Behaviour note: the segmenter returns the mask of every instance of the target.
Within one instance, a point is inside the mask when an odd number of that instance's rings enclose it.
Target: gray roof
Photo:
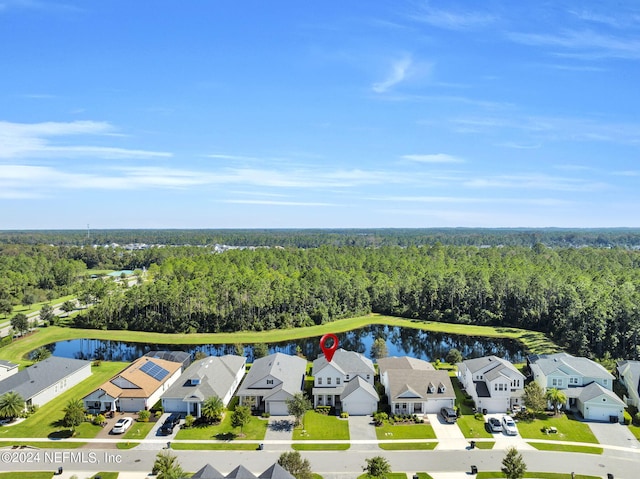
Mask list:
[[[472,374],[484,369],[494,364],[495,366],[485,371],[484,376],[488,379],[493,379],[503,373],[501,373],[505,368],[510,370],[520,376],[524,379],[524,375],[510,362],[502,358],[493,355],[466,360],[462,362]]]
[[[0,381],[0,395],[10,391],[14,391],[20,394],[26,401],[66,377],[91,364],[89,361],[52,356]]]
[[[455,398],[455,392],[447,371],[394,369],[388,371],[390,400],[395,400],[403,398],[410,399],[406,394],[416,393],[416,399]],[[429,385],[433,385],[434,389],[433,393],[429,393]],[[444,386],[444,392],[439,392],[441,386]]]
[[[0,358],[0,366],[4,367],[5,369],[10,370],[19,367],[19,365],[6,360],[1,360]]]
[[[341,395],[341,400],[343,400],[351,394],[357,390],[362,389],[378,401],[379,397],[374,387],[369,383],[365,380],[358,376],[357,377],[349,381],[345,387]]]
[[[629,388],[635,389],[640,396],[640,361],[628,360],[618,361],[617,366],[618,374],[619,376]],[[635,379],[635,384],[629,384],[630,380],[629,373],[631,373],[631,377]]]
[[[239,371],[245,368],[246,357],[231,355],[217,357],[211,356],[195,362],[189,366],[172,386],[162,394],[162,398],[174,398],[186,400],[190,397],[195,397],[201,400],[214,396],[224,398],[231,388]],[[191,379],[199,379],[201,384],[192,384]]]
[[[585,357],[576,357],[563,352],[554,354],[531,357],[532,365],[536,365],[545,376],[549,375],[556,372],[563,372],[569,375],[573,374],[589,378],[598,378],[613,379],[614,377],[601,365]]]
[[[367,358],[363,355],[354,351],[347,351],[343,349],[339,349],[335,351],[331,364],[345,374],[364,376],[368,374],[375,375],[375,369],[371,360]],[[329,364],[323,354],[313,361],[313,374],[316,374]]]
[[[276,387],[269,389],[255,387],[256,383],[266,377],[271,376],[281,381],[282,385],[276,389],[281,389],[293,395],[302,390],[304,376],[306,371],[307,361],[302,358],[281,353],[278,352],[259,359],[255,360],[245,378],[241,387],[237,393],[238,396],[251,396],[268,394],[274,391]]]
[[[239,465],[225,477],[231,479],[256,479],[256,476],[247,469],[243,465]]]
[[[581,390],[579,395],[580,401],[585,402],[598,397],[604,395],[608,397],[621,406],[626,408],[626,405],[616,394],[611,391],[604,388],[597,383],[593,382],[588,385],[579,389]]]
[[[177,351],[160,350],[156,351],[150,351],[143,356],[155,358],[162,359],[183,364],[183,368],[187,368],[191,363],[191,354],[183,351]]]
[[[379,371],[381,375],[385,372],[392,369],[397,370],[435,370],[432,364],[426,361],[419,359],[406,356],[401,357],[390,357],[377,359],[377,363],[379,367]]]
[[[190,477],[192,479],[224,479],[225,476],[209,464],[207,464]]]
[[[277,463],[275,463],[271,466],[261,474],[260,473],[259,479],[295,479],[295,477]]]

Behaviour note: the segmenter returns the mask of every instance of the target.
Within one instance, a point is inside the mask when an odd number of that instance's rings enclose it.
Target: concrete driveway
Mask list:
[[[373,420],[371,416],[349,416],[348,420],[349,426],[350,441],[368,441],[364,443],[352,442],[350,450],[368,450],[379,449],[376,445],[371,443],[370,441],[377,441],[375,427],[373,424]]]
[[[589,427],[597,439],[601,444],[626,447],[640,449],[640,444],[627,426],[617,423],[610,423],[588,422]]]

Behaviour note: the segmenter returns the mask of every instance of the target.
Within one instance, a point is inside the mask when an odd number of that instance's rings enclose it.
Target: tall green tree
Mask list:
[[[532,381],[524,388],[523,401],[526,407],[535,413],[544,410],[546,406],[546,401],[544,392],[540,386],[534,381]]]
[[[10,299],[6,298],[0,298],[0,314],[2,314],[5,318],[12,313],[13,309],[13,305]]]
[[[566,394],[562,391],[556,388],[548,389],[545,395],[545,399],[550,402],[554,410],[555,415],[559,415],[559,407],[567,402],[567,398]]]
[[[28,330],[29,326],[29,321],[27,316],[23,313],[18,313],[11,319],[10,323],[14,330],[19,333],[24,333]]]
[[[232,413],[231,418],[231,424],[233,428],[240,427],[241,434],[243,430],[243,427],[249,423],[252,417],[251,410],[249,406],[241,406],[237,405]]]
[[[264,357],[268,355],[268,345],[264,343],[257,343],[253,345],[253,354],[254,360],[260,358]]]
[[[81,399],[70,399],[64,409],[64,413],[63,422],[64,426],[70,428],[74,434],[76,427],[83,423],[85,419],[85,413],[84,404]]]
[[[51,351],[45,347],[43,346],[34,351],[31,355],[31,359],[36,362],[39,362],[51,356]]]
[[[502,471],[505,475],[507,479],[522,479],[526,473],[527,467],[522,456],[514,446],[507,449],[506,455],[502,462]]]
[[[295,420],[295,426],[299,426],[304,415],[307,411],[311,409],[312,405],[310,401],[303,392],[297,392],[291,399],[287,399],[286,402],[288,414],[294,416]]]
[[[46,324],[54,323],[55,315],[52,306],[47,303],[46,303],[44,304],[43,304],[39,313],[40,321],[42,322],[46,322]]]
[[[60,306],[63,312],[65,312],[68,317],[70,313],[76,309],[76,305],[75,301],[67,300]]]
[[[290,452],[285,452],[281,454],[278,460],[278,464],[286,470],[297,479],[313,479],[313,474],[308,459],[303,459],[301,455],[298,451],[292,451]]]
[[[157,475],[157,479],[182,479],[184,476],[184,472],[178,461],[178,457],[169,452],[161,452],[157,454],[151,473]]]
[[[224,404],[221,399],[217,396],[211,396],[204,401],[202,405],[201,412],[202,415],[208,423],[216,423],[221,421],[224,410]]]
[[[448,351],[448,352],[445,358],[446,362],[452,365],[462,362],[463,358],[462,354],[457,348],[453,348]]]
[[[363,471],[367,473],[371,477],[378,479],[385,479],[391,471],[391,467],[387,459],[382,456],[374,456],[376,457],[369,458],[365,460],[366,464],[363,468]]]
[[[384,338],[376,338],[373,342],[371,349],[371,356],[375,359],[384,358],[388,356],[388,349]]]
[[[8,419],[12,419],[16,417],[23,411],[25,406],[25,402],[21,395],[14,391],[8,391],[0,397],[0,417]]]

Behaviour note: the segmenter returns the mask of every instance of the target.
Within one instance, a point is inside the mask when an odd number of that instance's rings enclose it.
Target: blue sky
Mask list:
[[[112,0],[105,2],[62,0],[0,0],[0,229],[103,228],[508,227],[593,227],[640,226],[640,4],[635,1],[604,2],[555,0],[544,2],[482,1],[216,1]]]

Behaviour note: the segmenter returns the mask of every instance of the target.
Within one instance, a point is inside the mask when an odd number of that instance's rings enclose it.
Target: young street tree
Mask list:
[[[566,394],[560,390],[556,388],[552,388],[547,391],[545,395],[545,399],[549,401],[553,405],[555,415],[558,415],[560,405],[565,404],[567,400]]]
[[[239,427],[241,434],[244,426],[248,424],[251,419],[251,410],[249,406],[236,406],[236,407],[232,414],[231,419],[231,423],[233,428]]]
[[[208,423],[215,423],[221,421],[224,410],[224,405],[221,399],[217,396],[211,396],[205,400],[202,406],[202,415]]]
[[[153,466],[152,473],[157,475],[157,479],[180,479],[184,476],[184,472],[177,460],[177,457],[169,452],[161,452],[156,455],[156,459]]]
[[[287,409],[289,415],[295,416],[295,426],[300,425],[302,418],[307,411],[312,407],[310,400],[301,392],[294,394],[292,399],[286,400]]]
[[[379,479],[385,479],[387,475],[391,472],[391,468],[389,463],[384,457],[380,456],[376,456],[365,460],[367,465],[362,469],[371,477]]]
[[[46,322],[47,324],[52,323],[55,321],[55,316],[53,308],[48,304],[46,303],[44,304],[43,304],[39,314],[41,323],[42,322]]]
[[[23,410],[25,405],[25,401],[20,394],[14,391],[10,391],[0,396],[0,417],[7,419],[12,419],[18,416]]]
[[[523,401],[526,407],[535,413],[544,410],[546,405],[546,401],[545,396],[543,391],[537,383],[534,381],[527,385],[524,389]]]
[[[10,323],[14,330],[19,333],[25,333],[28,329],[29,321],[27,316],[23,313],[18,313],[11,319]]]
[[[311,479],[313,475],[308,459],[303,459],[301,455],[298,451],[292,451],[290,452],[285,452],[281,454],[278,460],[278,464],[286,470],[297,479]]]
[[[76,305],[75,301],[67,300],[61,306],[62,311],[66,313],[68,317],[70,313],[76,309]]]
[[[515,447],[510,447],[507,451],[506,455],[502,462],[503,467],[501,469],[507,479],[519,479],[523,478],[527,468],[522,456]]]

